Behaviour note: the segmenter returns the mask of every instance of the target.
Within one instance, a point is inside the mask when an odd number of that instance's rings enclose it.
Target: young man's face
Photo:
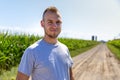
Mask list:
[[[47,36],[51,38],[57,38],[57,37],[61,31],[61,25],[62,23],[61,18],[59,13],[55,13],[53,12],[47,11],[44,16],[44,18],[41,22],[42,27],[43,27],[45,32],[45,36]]]

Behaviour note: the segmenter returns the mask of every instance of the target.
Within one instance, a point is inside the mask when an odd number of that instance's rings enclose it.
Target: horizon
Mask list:
[[[75,35],[75,33],[71,35],[73,36],[68,36],[71,34],[67,34],[70,32],[66,33],[63,33],[61,32],[58,37],[59,38],[68,38],[77,39],[88,40],[92,40],[92,36],[94,36],[94,39],[95,41],[107,41],[111,40],[120,39],[120,34],[117,36],[116,36],[112,39],[107,40],[99,39],[99,36],[95,35],[89,35],[89,39],[87,35],[87,37],[83,36],[79,37],[74,36],[78,34],[76,33]],[[4,33],[4,34],[8,33],[8,34],[12,35],[16,34],[14,35],[25,35],[23,34],[27,35],[31,35],[43,37],[44,35],[44,31],[42,34],[38,33],[32,32],[31,33],[26,31],[22,31],[16,30],[14,32],[12,28],[12,30],[8,29],[10,30],[0,30],[0,33]],[[98,38],[95,40],[95,36],[96,37]],[[68,35],[65,35],[66,34]],[[63,36],[64,35],[66,36]]]

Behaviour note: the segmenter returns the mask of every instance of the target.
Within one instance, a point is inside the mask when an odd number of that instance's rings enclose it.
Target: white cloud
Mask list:
[[[38,27],[38,24],[30,24],[32,25],[28,27],[26,26],[27,27],[23,26],[1,26],[0,24],[0,28],[1,30],[0,31],[2,32],[6,32],[7,31],[14,34],[15,33],[25,34],[23,33],[30,34],[41,35],[42,37],[43,33],[44,35],[43,30],[40,26],[40,24]]]

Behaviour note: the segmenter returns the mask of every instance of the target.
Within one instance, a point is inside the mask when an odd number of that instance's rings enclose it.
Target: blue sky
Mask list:
[[[16,32],[34,34],[44,35],[43,29],[41,28],[40,23],[41,17],[44,10],[49,6],[55,6],[58,8],[62,15],[63,23],[62,27],[62,31],[59,37],[69,37],[83,39],[88,39],[90,40],[92,35],[96,35],[98,38],[98,40],[110,40],[116,38],[120,36],[120,0],[0,0],[0,29],[1,31],[5,31],[7,30],[12,32]]]

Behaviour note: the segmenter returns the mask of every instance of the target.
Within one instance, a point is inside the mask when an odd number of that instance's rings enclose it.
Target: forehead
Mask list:
[[[61,20],[61,16],[59,12],[55,12],[47,11],[44,16],[45,21],[47,19],[54,19]]]

